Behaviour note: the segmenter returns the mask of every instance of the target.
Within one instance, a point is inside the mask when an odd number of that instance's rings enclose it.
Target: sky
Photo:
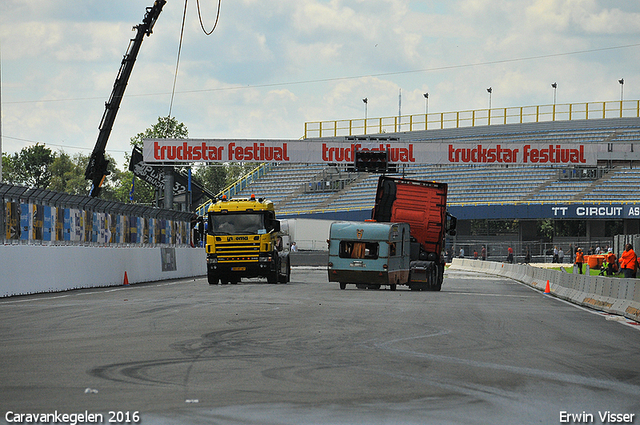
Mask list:
[[[150,36],[144,39],[106,149],[121,169],[126,167],[123,154],[131,151],[130,138],[155,124],[160,116],[171,115],[187,126],[191,138],[297,139],[304,136],[304,122],[362,118],[365,112],[362,98],[367,98],[367,117],[396,117],[400,106],[403,115],[424,113],[427,106],[423,93],[429,93],[428,108],[430,113],[488,108],[490,86],[492,108],[553,104],[554,94],[551,83],[557,83],[557,104],[620,100],[622,87],[625,100],[640,100],[640,2],[633,0],[459,0],[433,1],[373,0],[221,0],[219,20],[213,33],[207,36],[201,27],[196,0],[187,0],[186,19],[174,96],[171,102],[185,1],[168,0]],[[13,153],[39,142],[58,152],[90,154],[95,144],[102,115],[135,26],[139,24],[154,0],[1,0],[0,5],[0,49],[2,152]],[[209,32],[215,21],[219,0],[199,0],[203,27]]]

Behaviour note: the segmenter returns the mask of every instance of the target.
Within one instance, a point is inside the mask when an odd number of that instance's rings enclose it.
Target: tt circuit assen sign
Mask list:
[[[482,218],[493,219],[549,219],[608,220],[631,219],[640,219],[640,205],[621,203],[604,203],[588,204],[579,203],[575,204],[529,204],[507,205],[449,205],[449,212],[461,220]]]
[[[399,164],[445,164],[458,165],[469,164],[502,165],[516,164],[529,165],[595,165],[597,161],[597,145],[576,143],[556,144],[531,143],[485,144],[422,142],[410,142],[391,140],[377,140],[355,141],[344,139],[323,140],[263,140],[181,139],[144,139],[144,163],[217,162],[278,162],[301,163],[353,163],[355,150],[389,151],[389,162]]]

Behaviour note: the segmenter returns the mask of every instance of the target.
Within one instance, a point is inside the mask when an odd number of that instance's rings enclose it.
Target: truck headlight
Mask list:
[[[270,262],[272,261],[272,257],[270,256],[266,256],[268,257],[259,257],[259,262]]]
[[[207,264],[217,264],[218,262],[218,261],[217,257],[207,257]]]

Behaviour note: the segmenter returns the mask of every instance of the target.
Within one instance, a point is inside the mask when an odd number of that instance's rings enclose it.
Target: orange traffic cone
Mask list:
[[[549,280],[547,280],[545,289],[544,293],[547,294],[549,294],[551,292],[550,289],[550,285]]]
[[[129,285],[129,283],[127,273],[125,270],[124,276],[124,280],[123,285]]]

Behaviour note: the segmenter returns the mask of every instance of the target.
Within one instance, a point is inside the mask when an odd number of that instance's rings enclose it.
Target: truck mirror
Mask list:
[[[447,211],[446,215],[447,221],[446,225],[446,229],[449,234],[449,235],[453,236],[456,234],[455,230],[457,226],[457,218],[449,213]]]
[[[281,228],[280,223],[281,222],[277,220],[273,220],[272,224],[273,226],[273,231],[276,232],[280,232]]]

